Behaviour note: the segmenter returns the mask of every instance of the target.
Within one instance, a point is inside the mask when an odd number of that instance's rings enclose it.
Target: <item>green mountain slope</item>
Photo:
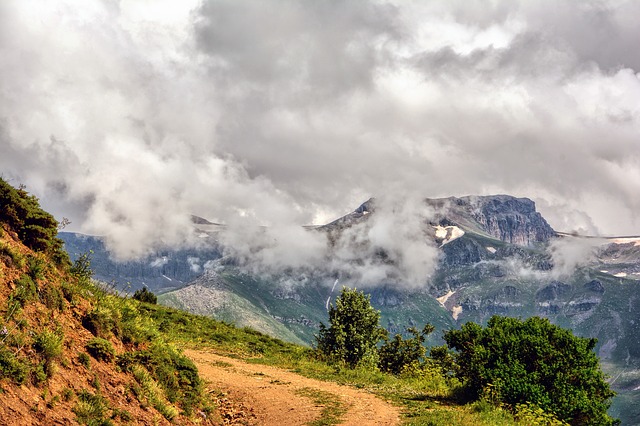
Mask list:
[[[616,390],[622,392],[615,400],[611,413],[623,419],[624,424],[640,424],[640,418],[634,407],[640,402],[640,342],[637,338],[638,316],[635,274],[640,272],[640,252],[632,242],[603,241],[597,258],[583,265],[567,277],[555,273],[549,245],[561,237],[570,242],[571,236],[559,237],[535,210],[535,205],[529,200],[500,195],[492,197],[471,197],[425,200],[437,213],[430,222],[424,224],[424,232],[441,248],[438,270],[421,288],[411,290],[391,282],[371,283],[363,288],[372,295],[372,305],[381,311],[383,325],[392,332],[401,332],[410,326],[421,326],[428,322],[436,326],[431,343],[438,342],[442,331],[469,321],[484,323],[494,314],[526,318],[535,315],[549,318],[555,324],[572,329],[581,336],[599,338],[597,349]],[[303,280],[291,275],[260,277],[246,275],[227,258],[224,262],[212,252],[196,255],[204,265],[206,259],[214,267],[204,274],[177,288],[171,283],[160,297],[162,303],[254,328],[290,341],[312,343],[320,321],[326,321],[326,302],[344,285],[349,285],[349,279],[341,278],[332,293],[331,287],[337,277],[330,271],[310,271]],[[325,226],[314,228],[312,232],[325,232],[331,241],[352,227],[365,226],[376,213],[375,200],[369,200],[352,213]],[[138,265],[146,273],[154,259],[148,258]],[[160,273],[171,279],[178,277],[170,269]],[[180,259],[169,250],[165,254],[171,259]]]

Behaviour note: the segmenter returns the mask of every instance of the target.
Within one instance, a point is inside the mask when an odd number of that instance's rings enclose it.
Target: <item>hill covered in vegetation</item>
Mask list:
[[[203,384],[193,363],[163,337],[156,324],[140,311],[140,302],[111,295],[92,283],[87,257],[82,257],[72,265],[57,236],[58,224],[52,216],[41,209],[35,197],[0,180],[0,392],[0,415],[4,424],[67,424],[70,418],[82,424],[110,424],[115,423],[160,424],[178,421],[182,424],[215,424],[215,413],[203,390]]]

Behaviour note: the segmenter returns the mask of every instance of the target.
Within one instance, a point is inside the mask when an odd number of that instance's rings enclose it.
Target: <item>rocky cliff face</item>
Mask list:
[[[116,261],[112,259],[101,238],[68,232],[61,232],[57,235],[65,242],[65,248],[73,260],[83,253],[91,253],[91,265],[94,272],[94,278],[106,282],[114,283],[117,290],[131,292],[144,286],[155,292],[179,288],[202,275],[205,269],[206,263],[221,258],[221,252],[217,246],[213,245],[199,249],[167,249],[158,251],[142,259],[127,261]]]
[[[468,197],[426,200],[439,209],[439,219],[448,223],[454,223],[463,227],[478,227],[480,231],[507,243],[525,246],[529,246],[547,241],[557,234],[536,209],[533,201],[527,198],[518,198],[506,195],[495,195],[493,196],[466,196]]]

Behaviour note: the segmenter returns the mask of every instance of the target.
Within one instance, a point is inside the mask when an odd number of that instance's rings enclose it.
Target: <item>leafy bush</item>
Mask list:
[[[343,287],[340,295],[336,300],[336,305],[329,308],[329,328],[321,322],[319,333],[316,338],[318,352],[329,359],[345,363],[352,368],[364,362],[377,365],[377,344],[386,334],[386,330],[379,326],[380,312],[373,308],[370,303],[370,297],[360,291]]]
[[[38,279],[42,279],[44,276],[44,271],[46,263],[44,259],[38,256],[29,256],[28,259],[29,275],[34,281]]]
[[[35,251],[49,253],[58,264],[68,263],[68,257],[63,248],[63,241],[56,237],[58,230],[58,223],[51,215],[40,208],[38,200],[35,196],[29,194],[21,188],[16,189],[0,178],[0,215],[0,221],[5,223],[11,228],[16,231],[19,237],[24,244]]]
[[[29,365],[24,361],[16,357],[13,352],[3,346],[0,349],[0,378],[8,378],[19,384],[23,384],[28,376],[29,374]]]
[[[421,332],[412,327],[407,330],[413,337],[404,340],[400,334],[396,334],[392,340],[385,339],[384,343],[379,349],[379,368],[383,371],[398,375],[409,367],[419,365],[426,354],[426,349],[423,345],[427,335],[434,331],[434,327],[430,324],[426,324]]]
[[[24,307],[27,302],[32,301],[35,297],[37,293],[36,285],[29,275],[24,274],[14,281],[15,288],[11,295],[12,298],[20,303]]]
[[[551,324],[548,320],[535,317],[524,320],[495,316],[490,319],[486,328],[470,322],[463,325],[461,329],[446,331],[444,339],[449,347],[456,350],[455,360],[458,368],[457,374],[464,382],[471,397],[478,398],[483,395],[496,402],[506,404],[514,410],[518,404],[531,404],[553,415],[558,419],[574,425],[596,425],[617,424],[607,413],[614,393],[604,379],[594,349],[597,340],[573,336],[571,332]]]
[[[70,269],[71,274],[75,276],[79,279],[88,282],[91,278],[93,274],[93,270],[91,268],[91,256],[92,252],[90,251],[79,256],[73,264]]]
[[[105,418],[107,412],[109,408],[108,403],[102,396],[88,392],[87,390],[83,389],[78,394],[78,401],[73,410],[77,417],[77,421],[82,424],[94,426],[108,426],[113,424],[109,419]]]
[[[41,354],[46,361],[50,361],[61,356],[64,335],[46,330],[35,336],[33,347],[36,351]]]
[[[14,267],[18,269],[22,269],[25,264],[24,256],[18,251],[12,248],[7,244],[0,242],[0,259],[5,265],[10,267]]]
[[[115,357],[115,350],[113,346],[110,341],[97,337],[90,340],[86,345],[87,352],[97,359],[102,361],[109,362],[113,361]]]
[[[56,333],[46,330],[35,336],[33,347],[36,351],[42,355],[43,359],[42,365],[47,378],[52,376],[54,372],[54,361],[61,357],[63,350],[63,342],[64,336],[60,333]],[[41,383],[40,377],[38,379]]]
[[[63,294],[59,288],[48,283],[43,285],[40,291],[39,297],[41,301],[48,309],[60,311],[64,309],[64,299]]]
[[[179,413],[176,408],[167,403],[165,394],[163,390],[146,369],[138,364],[136,364],[131,367],[131,371],[137,381],[141,387],[141,391],[139,397],[142,396],[147,399],[150,404],[157,410],[168,420],[174,419]]]
[[[34,385],[38,385],[42,384],[46,381],[49,376],[46,371],[47,370],[45,362],[41,362],[36,365],[31,372],[31,380]]]
[[[93,334],[97,337],[108,337],[112,334],[118,335],[120,331],[120,313],[112,306],[104,304],[100,304],[82,318],[82,325]]]
[[[156,304],[157,302],[157,296],[146,288],[147,287],[142,287],[144,288],[135,291],[133,297],[133,299],[143,302],[152,304]]]
[[[86,353],[82,352],[78,354],[78,360],[82,366],[83,365],[85,368],[89,369],[91,364],[91,360],[89,355]]]

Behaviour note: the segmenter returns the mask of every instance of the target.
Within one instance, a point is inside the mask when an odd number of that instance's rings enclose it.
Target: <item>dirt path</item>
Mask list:
[[[339,400],[347,412],[341,416],[343,425],[363,426],[368,425],[399,425],[399,409],[367,392],[329,382],[306,378],[295,373],[275,367],[246,363],[240,360],[203,351],[185,350],[185,354],[195,362],[203,378],[210,383],[211,388],[222,390],[227,393],[227,398],[250,409],[252,414],[243,418],[240,424],[285,426],[304,425],[311,421],[321,419],[324,406],[301,394],[310,393],[331,394],[332,398]]]

